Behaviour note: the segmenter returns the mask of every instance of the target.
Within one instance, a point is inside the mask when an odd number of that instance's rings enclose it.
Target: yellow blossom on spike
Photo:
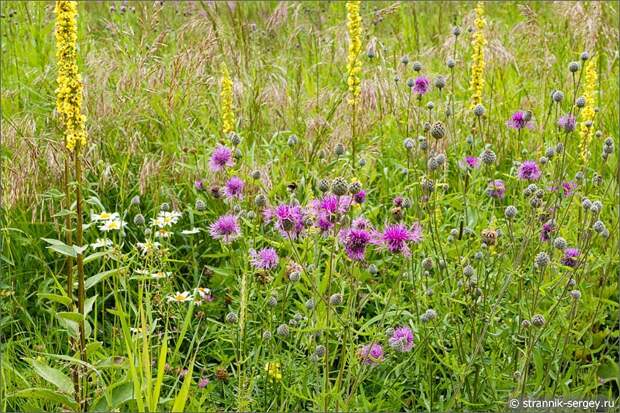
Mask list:
[[[73,151],[78,144],[83,147],[86,143],[85,117],[82,112],[83,87],[77,64],[77,26],[76,22],[77,10],[77,1],[63,1],[57,0],[55,6],[56,21],[55,25],[56,51],[58,70],[57,79],[58,87],[56,91],[57,99],[57,111],[65,130],[66,146],[69,151]]]
[[[595,115],[595,95],[597,87],[597,82],[598,78],[596,70],[596,59],[592,58],[586,63],[584,70],[585,74],[584,96],[586,100],[586,104],[581,113],[581,122],[579,126],[580,144],[579,146],[581,159],[585,162],[587,160],[589,153],[588,148],[592,138],[594,126],[587,127],[586,124],[594,121]]]
[[[272,381],[280,381],[282,378],[282,376],[280,368],[280,363],[276,362],[268,362],[265,366],[265,370]]]
[[[348,1],[346,5],[347,11],[347,25],[349,36],[349,44],[347,66],[347,70],[348,76],[347,81],[349,94],[348,105],[356,105],[359,100],[361,92],[361,64],[360,55],[362,48],[361,32],[360,1]]]
[[[222,127],[223,134],[228,134],[235,131],[235,117],[233,109],[233,83],[227,67],[224,62],[221,67],[221,105]]]
[[[473,49],[470,85],[470,90],[472,91],[471,106],[472,108],[482,103],[483,91],[485,82],[484,77],[485,62],[484,59],[484,47],[487,43],[484,36],[484,27],[487,25],[484,17],[484,5],[482,1],[479,1],[475,9],[476,17],[474,24],[476,29],[473,36],[472,45]]]

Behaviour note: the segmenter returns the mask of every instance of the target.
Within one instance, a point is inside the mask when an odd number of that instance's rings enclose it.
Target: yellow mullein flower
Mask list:
[[[348,1],[346,5],[347,11],[347,25],[349,36],[348,60],[347,67],[348,77],[347,81],[349,93],[348,103],[351,105],[356,105],[359,99],[361,92],[361,64],[360,55],[362,47],[361,32],[360,1]]]
[[[221,81],[221,103],[222,129],[224,134],[228,134],[235,131],[235,116],[233,110],[233,83],[227,67],[224,62],[221,67],[221,72],[222,76]]]
[[[282,378],[282,374],[280,368],[280,363],[278,362],[268,362],[265,366],[265,370],[272,381],[280,381]]]
[[[586,100],[586,104],[581,113],[582,119],[579,127],[580,143],[580,153],[581,159],[585,162],[589,156],[588,148],[591,141],[594,129],[592,125],[588,127],[586,124],[594,121],[595,113],[595,94],[597,86],[597,82],[598,78],[596,70],[596,59],[592,58],[586,63],[584,70],[585,74],[584,96]]]
[[[474,23],[476,30],[473,36],[472,44],[473,48],[470,88],[472,92],[471,105],[472,108],[482,103],[483,90],[485,81],[484,80],[484,71],[485,67],[484,54],[484,47],[487,43],[484,34],[484,27],[486,26],[486,22],[484,18],[484,5],[482,1],[478,1],[476,8],[476,18]]]
[[[69,151],[73,151],[77,145],[84,146],[86,141],[85,117],[82,113],[82,83],[77,64],[77,26],[76,22],[77,10],[77,1],[64,1],[58,0],[55,5],[56,23],[55,27],[56,53],[58,68],[58,73],[57,77],[58,87],[56,91],[57,97],[57,109],[61,121],[65,127],[66,146]]]

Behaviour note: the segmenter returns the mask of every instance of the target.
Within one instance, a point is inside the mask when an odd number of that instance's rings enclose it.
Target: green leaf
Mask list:
[[[185,406],[189,393],[190,388],[192,381],[193,370],[195,358],[192,358],[187,374],[185,375],[183,383],[179,392],[175,398],[172,409],[171,411],[175,413],[184,411]]]
[[[100,282],[106,279],[116,273],[121,271],[122,270],[126,269],[126,267],[122,267],[120,268],[114,269],[103,272],[101,272],[90,277],[85,281],[85,289],[87,290],[98,284]]]
[[[61,391],[65,393],[73,393],[73,384],[70,378],[63,373],[59,370],[49,366],[43,362],[38,361],[34,359],[29,359],[30,363],[32,364],[33,368],[38,375],[47,381],[55,385]]]
[[[71,305],[72,301],[69,297],[61,295],[54,294],[48,293],[39,293],[38,295],[41,299],[45,299],[63,304],[63,305],[67,306]]]
[[[93,305],[98,295],[95,295],[95,296],[87,298],[85,301],[84,306],[84,312],[85,316],[89,314],[92,310]]]
[[[13,393],[7,394],[7,398],[29,398],[45,400],[61,404],[68,407],[72,410],[78,410],[78,404],[68,396],[50,389],[44,388],[29,388],[27,389],[20,390]]]
[[[94,412],[102,411],[107,412],[117,408],[124,403],[134,399],[133,392],[133,387],[132,383],[128,381],[124,381],[113,385],[106,389],[103,395],[98,398],[94,401],[90,410]]]

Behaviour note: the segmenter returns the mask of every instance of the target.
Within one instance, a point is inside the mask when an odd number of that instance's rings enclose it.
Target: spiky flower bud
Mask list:
[[[225,318],[225,322],[229,324],[235,324],[238,322],[238,318],[237,314],[233,312],[229,312],[226,316]]]
[[[334,293],[336,294],[331,295],[329,299],[329,304],[333,306],[336,306],[342,304],[343,300],[343,295],[339,293]]]
[[[419,72],[422,70],[422,64],[420,62],[416,61],[412,63],[412,67],[414,71]]]
[[[139,225],[144,225],[145,221],[145,220],[144,216],[140,213],[136,215],[135,215],[133,220],[134,224]]]
[[[559,103],[564,99],[564,93],[561,91],[558,90],[553,93],[552,98],[554,102]]]
[[[289,334],[289,328],[287,324],[281,324],[277,327],[276,332],[277,334],[282,337],[287,337]]]
[[[473,113],[476,115],[474,116],[480,117],[484,115],[486,111],[485,107],[481,104],[477,104],[474,108]]]
[[[512,219],[517,215],[518,211],[516,207],[511,205],[509,206],[507,206],[505,210],[505,217],[508,219]]]
[[[341,156],[345,153],[345,149],[343,144],[339,143],[335,146],[334,152],[336,156]]]
[[[556,239],[555,237],[553,244],[556,249],[563,250],[567,247],[567,243],[565,239],[561,237],[557,237]]]
[[[577,72],[579,70],[580,66],[579,62],[573,61],[574,62],[570,62],[568,66],[569,71],[573,73]]]
[[[541,268],[541,269],[545,267],[549,264],[550,260],[549,256],[545,251],[538,253],[535,258],[535,263],[536,267]]]
[[[195,209],[199,211],[203,211],[206,207],[205,202],[199,199],[195,201]]]
[[[341,177],[337,177],[333,180],[332,184],[331,189],[334,194],[340,196],[345,195],[348,191],[348,185],[345,179]]]
[[[431,132],[431,136],[436,139],[441,139],[445,137],[445,128],[443,124],[441,122],[437,121],[432,125]]]
[[[543,315],[539,314],[535,314],[532,318],[531,322],[534,326],[538,327],[542,327],[545,323],[545,319],[544,319]]]

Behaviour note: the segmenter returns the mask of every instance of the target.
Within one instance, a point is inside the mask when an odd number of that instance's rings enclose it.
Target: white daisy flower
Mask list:
[[[192,298],[189,292],[186,291],[181,293],[180,292],[176,292],[176,293],[167,297],[168,302],[187,302],[192,300]]]
[[[184,235],[192,235],[196,234],[200,232],[200,229],[196,227],[192,227],[194,228],[187,230],[183,230],[181,233]]]
[[[141,251],[142,255],[147,255],[151,252],[158,249],[162,245],[158,242],[156,242],[149,240],[148,240],[144,242],[139,242],[135,245],[139,251]]]
[[[211,290],[209,288],[197,287],[199,288],[195,288],[195,292],[203,299],[207,299],[211,294]]]
[[[119,230],[125,227],[127,224],[126,222],[119,219],[119,218],[116,218],[105,221],[104,221],[103,225],[99,226],[100,231],[106,232],[114,230]]]
[[[155,236],[158,238],[170,238],[172,234],[172,232],[164,229],[160,229],[155,232]]]
[[[107,238],[98,238],[95,243],[90,244],[90,246],[94,249],[96,249],[113,246],[113,241]]]
[[[103,221],[116,220],[120,219],[120,216],[118,212],[111,213],[104,211],[103,211],[99,214],[91,214],[91,220],[97,222]]]
[[[151,273],[147,270],[142,269],[138,269],[134,271],[136,274],[141,275],[148,275]]]
[[[151,278],[156,279],[161,279],[170,277],[173,274],[170,272],[164,272],[161,271],[157,272],[151,273]]]

